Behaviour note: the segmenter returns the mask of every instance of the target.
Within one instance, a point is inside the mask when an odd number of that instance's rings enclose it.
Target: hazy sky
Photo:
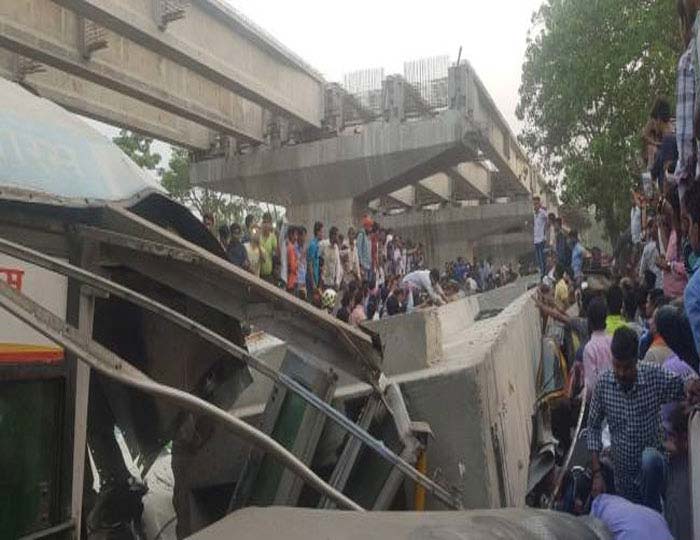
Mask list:
[[[456,61],[459,47],[463,47],[462,57],[470,61],[515,132],[519,128],[514,113],[516,106],[526,39],[533,11],[541,5],[542,0],[441,0],[413,3],[394,0],[351,0],[347,1],[303,0],[296,2],[281,2],[277,0],[225,0],[230,4],[267,31],[318,70],[330,81],[342,82],[343,74],[357,69],[384,67],[385,74],[402,73],[404,61],[425,57],[448,54],[452,62]]]

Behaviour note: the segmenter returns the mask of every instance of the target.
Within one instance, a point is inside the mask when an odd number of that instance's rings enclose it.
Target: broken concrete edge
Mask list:
[[[506,309],[517,298],[522,295],[536,278],[526,276],[509,285],[480,294],[465,297],[440,307],[435,307],[373,321],[362,323],[379,334],[384,349],[382,371],[389,376],[415,371],[444,362],[461,352],[461,347],[454,352],[455,347],[463,342],[469,335],[480,312]],[[476,330],[477,335],[482,330]]]

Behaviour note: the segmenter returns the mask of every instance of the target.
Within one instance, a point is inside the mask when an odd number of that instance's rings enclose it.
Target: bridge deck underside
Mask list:
[[[445,111],[438,117],[405,123],[377,122],[363,126],[355,132],[313,142],[273,149],[261,148],[247,155],[219,158],[195,163],[190,171],[194,183],[227,192],[286,205],[352,198],[364,204],[439,173],[450,170],[460,164],[480,159],[473,126],[457,111]],[[524,187],[507,167],[495,177],[494,193],[528,194]],[[481,199],[486,197],[482,185],[469,185],[469,178],[462,178],[463,184],[455,186],[455,190],[463,196]],[[480,141],[485,148],[489,141]]]

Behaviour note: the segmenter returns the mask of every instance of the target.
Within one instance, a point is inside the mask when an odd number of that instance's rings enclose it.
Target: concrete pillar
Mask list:
[[[370,209],[351,198],[328,201],[292,205],[287,207],[287,218],[290,224],[305,225],[310,235],[315,222],[320,221],[325,225],[326,235],[331,226],[336,226],[341,233],[345,235],[349,227],[353,226],[357,229],[364,214]]]

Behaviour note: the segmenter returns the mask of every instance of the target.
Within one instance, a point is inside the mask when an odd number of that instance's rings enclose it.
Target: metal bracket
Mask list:
[[[189,0],[154,0],[154,13],[156,22],[160,30],[165,31],[169,23],[184,18],[186,15],[186,9],[189,5]]]
[[[473,93],[469,91],[470,83],[470,73],[467,65],[451,66],[448,71],[448,94],[449,108],[455,110],[462,110],[467,117],[472,117],[474,109]]]
[[[89,60],[94,52],[108,47],[107,34],[106,29],[93,21],[79,16],[78,25],[78,48],[82,56],[85,60]]]
[[[397,76],[389,76],[384,80],[382,92],[383,94],[383,112],[385,121],[397,120],[402,122],[405,118],[405,89],[406,84],[402,77]]]
[[[14,54],[12,61],[12,78],[14,82],[23,83],[27,76],[34,74],[46,72],[46,69],[44,65],[36,61],[18,54]]]

